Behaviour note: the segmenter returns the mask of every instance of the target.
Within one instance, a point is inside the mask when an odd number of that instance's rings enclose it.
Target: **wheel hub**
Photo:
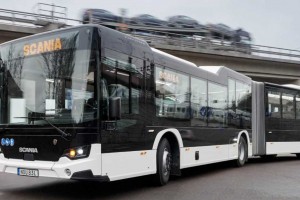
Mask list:
[[[169,149],[165,148],[163,154],[163,163],[162,161],[163,173],[164,175],[168,175],[169,171],[170,173],[171,165],[171,155],[168,150]]]
[[[243,144],[241,142],[239,145],[239,158],[240,160],[244,160],[245,154],[245,148]]]

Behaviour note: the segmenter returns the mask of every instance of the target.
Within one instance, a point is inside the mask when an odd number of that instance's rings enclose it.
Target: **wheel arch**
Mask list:
[[[239,142],[241,137],[244,137],[246,141],[248,148],[248,156],[252,156],[251,142],[248,131],[247,130],[244,130],[240,131],[237,137],[237,142],[236,140],[237,144]]]
[[[246,141],[249,147],[250,142],[250,138],[247,130],[242,130],[244,131],[240,131],[237,138],[237,143],[239,141],[241,137],[245,137]]]
[[[176,129],[171,128],[169,129],[165,129],[161,131],[157,134],[155,139],[153,145],[152,149],[155,150],[157,150],[159,143],[163,137],[165,137],[169,134],[173,135],[176,138],[179,148],[183,148],[183,142],[180,134],[178,130]]]
[[[157,150],[160,142],[163,138],[165,138],[169,141],[171,148],[172,159],[171,174],[172,175],[180,176],[181,175],[180,164],[180,148],[184,147],[183,146],[183,142],[180,134],[178,130],[176,129],[166,129],[159,132],[156,137],[153,146],[153,150]]]

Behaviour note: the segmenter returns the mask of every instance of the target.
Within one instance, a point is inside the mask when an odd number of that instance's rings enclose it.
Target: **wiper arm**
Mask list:
[[[64,131],[52,124],[49,120],[44,117],[43,119],[43,117],[39,118],[45,121],[51,126],[57,130],[59,132],[60,132],[63,137],[67,137],[72,136],[71,134]]]
[[[34,119],[32,120],[36,119],[40,119],[45,121],[51,126],[56,129],[60,134],[61,132],[61,135],[65,138],[73,135],[69,134],[71,133],[67,133],[54,125],[47,119],[45,118],[47,117],[13,117],[15,118],[19,118]],[[31,123],[31,121],[28,122]]]

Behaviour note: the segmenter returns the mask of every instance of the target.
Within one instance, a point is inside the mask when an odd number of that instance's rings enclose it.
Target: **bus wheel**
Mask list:
[[[241,137],[238,144],[238,157],[236,161],[236,166],[240,167],[244,165],[248,158],[248,147],[246,142],[244,138],[242,137]]]
[[[170,145],[167,139],[165,138],[163,138],[158,147],[157,154],[157,168],[156,181],[157,185],[163,186],[163,185],[167,184],[168,181],[170,176],[171,164],[171,150]]]

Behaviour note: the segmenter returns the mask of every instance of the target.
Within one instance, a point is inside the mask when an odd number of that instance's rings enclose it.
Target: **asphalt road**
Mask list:
[[[276,158],[272,161],[267,161],[257,158],[250,159],[246,166],[240,168],[236,168],[229,162],[204,166],[183,170],[183,175],[172,179],[169,184],[163,187],[156,187],[150,184],[149,177],[138,178],[108,183],[86,182],[69,181],[45,178],[36,178],[20,177],[8,174],[0,174],[0,200],[37,199],[99,199],[116,199],[144,200],[153,199],[157,200],[162,199],[173,200],[177,199],[206,200],[249,200],[263,200],[268,199],[277,200],[289,200],[300,199],[300,161],[294,156]]]

